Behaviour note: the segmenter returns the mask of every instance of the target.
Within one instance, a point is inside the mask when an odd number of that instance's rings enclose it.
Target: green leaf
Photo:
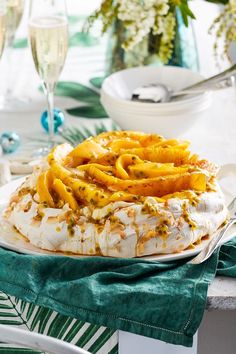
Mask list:
[[[18,38],[20,39],[16,39],[14,42],[13,47],[16,49],[22,49],[28,47],[28,42],[27,38]]]
[[[196,19],[194,14],[188,6],[187,2],[184,6],[185,11],[187,15],[188,16],[192,18],[192,19]]]
[[[8,320],[5,316],[4,319],[0,319],[0,324],[9,325],[19,326],[23,324],[24,323],[16,320]]]
[[[99,39],[93,36],[88,33],[81,32],[77,32],[72,35],[69,40],[69,46],[72,47],[78,46],[89,47],[99,44]]]
[[[100,125],[96,125],[95,127],[95,131],[96,135],[100,135],[99,134],[107,131],[107,130],[106,126],[102,123]]]
[[[10,318],[14,318],[18,317],[18,314],[10,312],[0,312],[0,317]]]
[[[74,116],[82,117],[87,118],[93,119],[100,118],[108,118],[108,116],[103,107],[99,104],[91,106],[74,107],[76,108],[67,109],[66,111],[70,114]]]
[[[112,130],[121,130],[119,127],[116,123],[112,121]]]
[[[85,134],[86,134],[87,137],[90,137],[94,135],[92,131],[86,127],[83,128]]]
[[[83,326],[84,326],[84,322],[82,321],[77,320],[73,325],[73,327],[69,329],[71,330],[66,334],[66,336],[64,338],[65,341],[70,342],[75,338],[77,333],[81,330],[82,330]]]
[[[0,309],[7,309],[5,310],[9,309],[8,310],[12,309],[12,305],[10,304],[5,304],[1,303],[0,305]]]
[[[188,18],[185,12],[186,11],[184,11],[182,6],[180,6],[181,16],[182,14],[183,21],[186,27],[188,27]]]
[[[51,313],[52,315],[52,310],[43,307],[39,307],[37,312],[35,314],[32,322],[30,328],[31,330],[35,330],[37,327],[37,331],[40,333],[43,333],[44,327],[45,329],[46,324],[44,324],[44,318],[47,317],[48,317],[48,312],[50,316]]]
[[[47,333],[49,336],[57,338],[62,338],[68,328],[73,320],[72,318],[67,317],[60,314],[57,314],[51,323]]]
[[[94,130],[83,127],[80,128],[73,126],[64,127],[64,128],[61,134],[63,138],[71,143],[71,144],[76,146],[84,140],[91,136],[97,135],[104,132],[107,132],[108,130],[104,123],[94,124]],[[115,123],[113,123],[112,126],[112,130],[119,130]]]
[[[111,336],[114,332],[114,329],[106,328],[104,332],[103,331],[103,336],[99,338],[88,348],[89,352],[93,353],[97,353],[103,346]],[[81,345],[79,341],[78,344],[79,345]],[[108,353],[110,354],[110,352]]]
[[[35,305],[31,303],[29,303],[28,306],[27,310],[25,315],[26,321],[29,321],[30,317],[32,316],[33,312],[35,309]]]
[[[64,139],[68,141],[73,145],[77,145],[88,137],[83,133],[82,129],[80,129],[76,127],[65,127],[62,132],[61,134]]]
[[[99,89],[100,89],[105,78],[106,77],[93,77],[95,78],[91,78],[89,81],[93,86]]]
[[[180,9],[183,20],[186,27],[188,26],[188,17],[193,18],[191,19],[195,19],[195,16],[191,10],[188,5],[188,1],[186,0],[182,0],[180,6],[179,4],[179,9]]]
[[[97,92],[82,84],[74,82],[64,82],[62,81],[57,84],[55,92],[55,95],[60,96],[69,97],[83,102],[95,104],[100,104],[100,96]]]
[[[0,347],[0,354],[44,354],[43,352],[39,351],[32,350],[27,348],[8,347],[7,347],[3,346],[5,347]]]
[[[78,346],[83,347],[91,340],[99,329],[101,327],[98,325],[90,324],[86,331],[83,334],[75,344]]]
[[[229,1],[227,0],[206,0],[209,2],[217,4],[224,4],[224,5],[228,4]]]
[[[24,312],[25,308],[27,304],[26,302],[21,301],[20,304],[20,311],[23,312]],[[17,305],[17,302],[16,303]]]
[[[1,294],[0,297],[0,301],[3,301],[1,300],[6,301],[7,299],[7,298],[5,294],[4,293],[0,293]]]

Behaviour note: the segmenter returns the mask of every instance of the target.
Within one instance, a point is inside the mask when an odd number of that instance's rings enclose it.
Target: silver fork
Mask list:
[[[191,264],[198,264],[202,263],[210,257],[215,250],[220,244],[221,241],[230,227],[234,224],[236,224],[236,196],[229,205],[228,209],[230,213],[230,218],[227,222],[215,235],[207,245],[198,255],[188,262],[186,263]]]

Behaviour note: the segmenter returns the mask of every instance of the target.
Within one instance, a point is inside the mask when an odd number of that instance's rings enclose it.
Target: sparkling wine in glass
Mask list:
[[[13,46],[15,35],[21,21],[24,9],[24,0],[4,0],[6,9],[5,20],[5,27],[6,31],[5,40],[5,48],[4,52],[5,60],[5,70],[7,73],[7,77],[6,84],[4,88],[4,92],[0,98],[0,110],[10,110],[14,109],[23,104],[23,100],[20,99],[13,96],[12,89],[14,85],[13,80],[11,73],[12,67],[12,58]]]
[[[31,0],[30,6],[29,29],[29,37],[32,54],[35,66],[41,80],[44,92],[47,98],[49,131],[49,145],[47,149],[48,151],[54,144],[54,115],[53,111],[54,107],[54,90],[65,62],[68,46],[68,25],[66,8],[66,4],[64,0]],[[42,153],[46,153],[45,148]]]
[[[0,58],[1,58],[4,48],[5,44],[6,32],[6,13],[5,0],[0,0]]]
[[[6,44],[8,47],[12,47],[15,37],[16,30],[18,29],[23,14],[24,6],[24,0],[5,0],[7,1],[6,22],[6,29],[7,27],[6,36]]]

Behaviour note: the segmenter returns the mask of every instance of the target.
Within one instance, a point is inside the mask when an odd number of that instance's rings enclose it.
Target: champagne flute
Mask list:
[[[6,46],[10,48],[13,44],[15,37],[16,30],[18,29],[23,14],[24,6],[24,0],[6,0],[7,2],[6,17],[6,30],[7,28],[6,35]]]
[[[0,58],[1,58],[4,48],[5,44],[6,32],[6,1],[4,0],[0,0]]]
[[[68,26],[66,6],[65,0],[31,0],[30,4],[29,23],[29,37],[32,54],[35,66],[41,80],[43,89],[47,99],[48,115],[49,137],[48,149],[43,149],[42,154],[45,154],[54,144],[54,95],[55,87],[65,62],[68,46]]]
[[[5,50],[7,75],[6,85],[4,91],[3,95],[1,96],[0,107],[1,110],[8,110],[16,107],[22,103],[21,100],[16,98],[12,96],[12,89],[13,85],[12,81],[11,68],[13,46],[15,35],[21,21],[24,9],[24,0],[5,0],[6,4],[5,27],[6,25],[5,46]]]

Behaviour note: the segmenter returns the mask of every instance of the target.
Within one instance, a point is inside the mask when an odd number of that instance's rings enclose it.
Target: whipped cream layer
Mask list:
[[[12,197],[9,208],[5,213],[5,218],[13,226],[35,246],[43,249],[53,251],[70,252],[75,254],[96,255],[115,257],[140,257],[145,255],[174,253],[182,251],[195,243],[205,236],[210,235],[227,219],[227,210],[221,190],[216,183],[215,190],[203,193],[197,197],[197,202],[193,203],[188,199],[171,198],[164,203],[158,202],[155,198],[147,197],[144,203],[118,202],[113,202],[102,208],[81,207],[77,212],[72,211],[66,203],[62,209],[44,207],[38,201],[37,194],[30,193],[30,189],[35,187],[37,175],[31,175]],[[20,193],[29,189],[28,193]]]

